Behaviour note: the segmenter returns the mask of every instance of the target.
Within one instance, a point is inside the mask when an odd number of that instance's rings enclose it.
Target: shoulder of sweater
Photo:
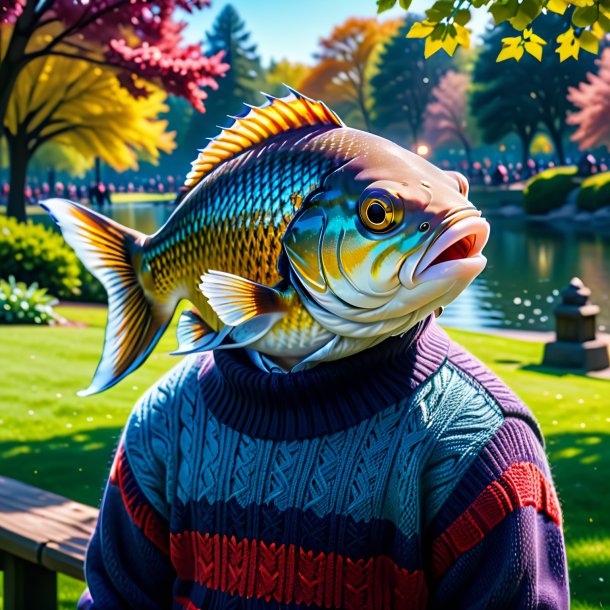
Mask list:
[[[199,354],[184,358],[158,381],[138,400],[127,421],[123,435],[123,445],[135,478],[144,494],[155,508],[162,514],[167,512],[166,498],[171,497],[175,479],[174,451],[181,413],[185,409],[192,411],[196,402],[198,386],[197,381],[202,361],[207,356]]]
[[[464,380],[468,383],[477,386],[493,401],[497,404],[506,418],[513,417],[524,421],[532,430],[539,441],[543,444],[543,437],[539,424],[529,408],[525,404],[501,379],[480,361],[460,345],[452,341],[449,347],[446,364],[458,371]]]

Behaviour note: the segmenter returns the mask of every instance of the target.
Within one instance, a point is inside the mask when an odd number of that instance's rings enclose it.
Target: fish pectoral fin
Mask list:
[[[280,291],[232,274],[219,271],[210,270],[201,276],[200,289],[219,318],[224,324],[235,327],[261,315],[286,313],[287,309],[286,301]]]
[[[171,355],[182,355],[215,349],[222,343],[229,333],[231,329],[227,326],[218,332],[213,331],[196,310],[188,310],[181,314],[179,319],[177,331],[178,347]]]

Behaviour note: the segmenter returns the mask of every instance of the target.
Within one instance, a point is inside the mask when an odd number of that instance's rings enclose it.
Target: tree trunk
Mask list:
[[[555,150],[560,165],[565,165],[565,153],[563,139],[563,134],[561,129],[558,133],[554,128],[549,131]]]
[[[530,150],[531,142],[533,138],[533,134],[522,133],[518,133],[521,140],[522,148],[522,163],[524,167],[527,166],[530,156]]]
[[[26,208],[25,191],[27,168],[29,160],[29,156],[26,137],[21,133],[16,136],[8,136],[8,141],[10,168],[10,188],[7,209],[7,216],[15,218],[24,223],[26,219]]]

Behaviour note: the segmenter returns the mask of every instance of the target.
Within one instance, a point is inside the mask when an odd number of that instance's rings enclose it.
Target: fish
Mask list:
[[[90,385],[78,394],[87,396],[110,388],[144,363],[169,324],[179,303],[185,299],[193,306],[178,321],[178,355],[217,349],[247,348],[264,355],[286,370],[297,371],[348,356],[375,345],[391,336],[402,335],[420,321],[450,304],[486,266],[482,252],[489,235],[489,225],[468,198],[468,181],[461,174],[440,169],[422,157],[378,135],[348,127],[327,105],[290,89],[285,97],[268,96],[264,106],[248,106],[199,152],[185,181],[186,194],[164,225],[151,236],[126,227],[82,205],[58,197],[41,202],[88,270],[104,285],[108,296],[108,317],[102,355]]]

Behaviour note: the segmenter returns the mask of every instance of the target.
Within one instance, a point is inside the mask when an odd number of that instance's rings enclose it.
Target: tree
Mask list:
[[[439,83],[432,91],[432,99],[426,108],[424,129],[431,141],[438,145],[448,141],[458,141],[463,147],[469,167],[472,163],[472,157],[471,153],[473,144],[472,137],[474,119],[469,115],[468,100],[468,93],[471,83],[471,77],[467,74],[457,72],[450,70],[442,77]]]
[[[568,123],[577,127],[571,139],[578,142],[581,150],[603,145],[610,149],[610,122],[608,118],[610,114],[610,49],[605,49],[599,61],[599,70],[598,74],[589,73],[584,81],[577,86],[569,88],[568,99],[578,110],[567,118]]]
[[[324,99],[345,116],[355,108],[364,127],[370,131],[372,127],[369,92],[371,75],[375,62],[375,53],[379,48],[381,43],[396,31],[397,23],[393,21],[380,23],[375,19],[349,18],[342,24],[335,27],[329,37],[320,40],[320,51],[315,55],[318,62],[301,84],[302,91],[312,97]],[[347,107],[347,112],[342,111],[341,106]]]
[[[496,46],[503,35],[504,26],[487,31],[482,49],[475,63],[473,77],[473,88],[470,101],[470,113],[476,118],[484,143],[494,143],[512,133],[516,134],[521,142],[521,155],[523,164],[528,163],[530,146],[538,127],[539,117],[534,99],[530,95],[531,89],[515,65],[511,65],[494,63]]]
[[[378,63],[378,71],[371,81],[375,126],[393,139],[405,141],[413,145],[417,144],[423,128],[425,110],[430,100],[433,87],[437,85],[442,75],[451,65],[451,60],[445,56],[434,56],[427,60],[422,57],[424,43],[419,40],[406,38],[406,34],[414,23],[416,18],[407,17],[398,31],[385,45],[379,56]]]
[[[272,61],[266,75],[267,87],[266,91],[275,96],[282,96],[286,94],[285,84],[300,91],[302,82],[306,79],[310,71],[310,67],[304,64],[284,59],[280,61]]]
[[[227,115],[233,115],[241,112],[243,103],[258,103],[260,91],[265,87],[259,58],[256,51],[256,45],[252,43],[244,22],[234,7],[228,3],[219,13],[206,37],[205,47],[208,53],[214,56],[222,54],[223,60],[231,67],[216,90],[211,92],[206,102],[206,115],[193,115],[186,144],[186,153],[191,161],[196,154],[196,150],[204,147],[206,137],[215,137],[219,131],[218,127],[227,124]]]
[[[438,0],[426,11],[426,18],[413,24],[408,36],[425,40],[425,57],[430,56],[442,49],[451,56],[458,46],[469,47],[471,30],[467,27],[474,12],[490,12],[496,25],[506,25],[504,37],[498,40],[494,48],[499,62],[510,58],[519,62],[524,55],[533,57],[540,61],[547,41],[556,41],[555,52],[562,62],[569,57],[579,59],[580,49],[593,54],[598,54],[600,40],[610,31],[610,3],[606,0]],[[552,36],[540,35],[539,28],[545,28],[556,15],[565,16],[560,30],[554,32]],[[391,8],[396,4],[396,0],[377,0],[378,11],[382,12]],[[400,6],[408,11],[412,0],[400,0]]]
[[[493,57],[498,39],[505,35],[510,28],[510,24],[503,24],[487,32],[485,48],[480,55],[475,68],[475,82],[479,83],[480,91],[488,91],[490,96],[482,95],[473,97],[473,113],[480,112],[484,103],[493,103],[494,98],[502,97],[495,104],[496,109],[503,108],[506,117],[512,124],[528,122],[532,128],[529,135],[534,136],[536,125],[541,125],[548,133],[555,148],[555,152],[561,165],[565,162],[564,143],[569,127],[566,121],[567,115],[572,108],[567,96],[568,89],[576,85],[584,79],[587,72],[595,69],[595,57],[589,53],[577,62],[562,62],[558,55],[548,57],[543,65],[531,55],[524,56],[518,64],[506,63],[493,63]],[[564,21],[569,15],[564,17],[550,14],[541,24],[540,30],[542,35],[550,37],[560,30]],[[509,116],[523,111],[527,115],[522,118]],[[489,117],[492,123],[498,120],[494,117]]]
[[[8,144],[10,161],[10,189],[7,214],[21,220],[26,218],[24,191],[28,163],[39,148],[52,141],[64,147],[76,149],[85,158],[99,157],[118,171],[138,167],[138,159],[154,162],[158,159],[160,151],[170,152],[173,147],[173,134],[166,132],[167,121],[157,119],[158,114],[166,111],[165,93],[158,88],[150,89],[147,97],[136,99],[120,84],[113,70],[97,66],[92,69],[90,63],[60,56],[48,55],[33,60],[23,69],[14,85],[4,121],[5,135]],[[135,81],[135,86],[142,86],[142,82]]]
[[[176,8],[190,11],[202,8],[209,3],[204,0],[0,0],[0,44],[4,50],[0,67],[0,135],[11,93],[19,74],[33,60],[47,56],[56,56],[84,60],[93,65],[116,68],[122,85],[137,99],[150,93],[144,81],[161,86],[170,93],[188,99],[198,110],[203,111],[204,87],[216,87],[216,81],[227,69],[220,55],[204,56],[199,45],[182,45],[183,24],[172,19]]]

